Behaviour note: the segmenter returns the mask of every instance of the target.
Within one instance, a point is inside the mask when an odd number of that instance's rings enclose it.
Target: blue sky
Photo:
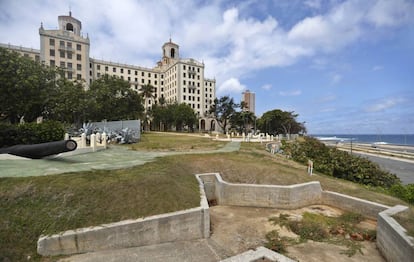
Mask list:
[[[309,134],[414,134],[414,0],[276,0],[224,1],[165,0],[153,1],[121,0],[58,1],[54,0],[0,0],[0,42],[39,49],[38,29],[42,21],[45,29],[57,28],[57,15],[67,15],[70,8],[74,17],[82,21],[82,30],[84,35],[88,34],[91,40],[90,56],[95,58],[148,67],[153,67],[160,58],[162,45],[171,36],[173,41],[180,45],[180,56],[186,58],[193,58],[204,62],[206,67],[206,77],[217,79],[217,96],[230,95],[239,103],[243,90],[248,89],[256,94],[256,113],[259,118],[264,112],[275,109],[294,111],[299,114],[298,121],[305,122]]]

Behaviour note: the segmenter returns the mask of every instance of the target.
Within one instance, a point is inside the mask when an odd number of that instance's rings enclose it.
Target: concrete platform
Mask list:
[[[239,150],[240,146],[240,142],[230,142],[223,147],[217,150],[213,150],[186,152],[153,152],[129,150],[127,146],[111,146],[106,150],[100,150],[96,152],[85,151],[83,148],[70,152],[42,159],[30,159],[18,157],[7,154],[0,154],[0,177],[13,177],[36,176],[93,170],[98,169],[110,170],[130,167],[144,164],[153,161],[158,157],[173,155],[194,154],[203,154],[225,152],[231,152]]]

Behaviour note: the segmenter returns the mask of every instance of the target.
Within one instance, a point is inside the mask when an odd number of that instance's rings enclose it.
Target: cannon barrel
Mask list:
[[[64,140],[60,141],[56,141],[37,144],[25,145],[17,145],[5,148],[0,148],[0,153],[4,153],[24,157],[35,159],[39,159],[48,156],[71,151],[75,150],[77,147],[76,141],[72,140]]]

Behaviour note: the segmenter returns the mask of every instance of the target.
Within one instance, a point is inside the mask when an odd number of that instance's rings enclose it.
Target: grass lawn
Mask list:
[[[0,178],[0,261],[17,261],[26,260],[29,255],[34,260],[50,261],[46,258],[42,258],[36,254],[37,239],[42,234],[51,234],[66,230],[169,212],[190,208],[199,205],[199,188],[194,173],[219,172],[226,181],[237,183],[280,184],[284,185],[317,180],[321,182],[323,189],[339,192],[389,205],[407,204],[397,199],[353,183],[318,174],[310,177],[306,173],[306,167],[280,156],[271,155],[264,150],[264,144],[244,143],[239,152],[227,153],[177,155],[159,158],[150,163],[126,169],[93,171],[34,177],[10,178]],[[203,137],[172,134],[158,134],[148,133],[143,135],[141,142],[131,147],[135,150],[179,151],[194,150],[210,150],[222,147],[225,143],[212,141]]]

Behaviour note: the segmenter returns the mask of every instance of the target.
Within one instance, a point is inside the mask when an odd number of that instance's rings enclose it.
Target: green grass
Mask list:
[[[253,143],[244,143],[239,152],[184,155],[180,155],[158,158],[153,162],[127,169],[93,171],[34,177],[10,178],[0,178],[0,261],[23,261],[29,256],[34,260],[50,261],[46,258],[42,258],[36,254],[37,239],[40,235],[57,233],[65,230],[102,224],[127,219],[131,219],[191,208],[199,205],[199,187],[193,174],[209,172],[219,172],[224,180],[235,183],[279,184],[283,185],[315,181],[320,181],[324,189],[343,193],[389,205],[406,204],[400,200],[353,183],[318,174],[309,177],[304,166],[278,155],[272,155],[264,150],[265,144]],[[194,136],[171,134],[145,133],[140,143],[132,146],[136,150],[180,151],[185,150],[209,150],[222,147],[225,143],[212,141],[201,136]]]
[[[227,142],[214,141],[208,138],[201,135],[174,133],[158,133],[150,132],[142,135],[141,139],[141,143],[129,145],[130,148],[134,150],[162,151],[181,151],[204,150],[213,150],[218,149],[224,146]]]

